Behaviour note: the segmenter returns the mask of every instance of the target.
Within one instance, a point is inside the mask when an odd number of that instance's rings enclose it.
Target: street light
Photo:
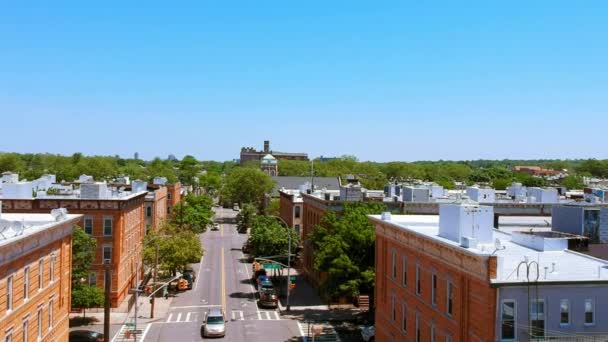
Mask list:
[[[291,280],[290,276],[291,262],[291,241],[292,241],[290,228],[288,224],[286,223],[284,219],[278,216],[271,215],[267,215],[268,217],[272,217],[277,219],[284,224],[285,228],[287,229],[288,237],[288,261],[287,266],[288,264],[287,273],[287,281],[286,286],[287,290],[286,299],[286,310],[290,312],[290,290]]]

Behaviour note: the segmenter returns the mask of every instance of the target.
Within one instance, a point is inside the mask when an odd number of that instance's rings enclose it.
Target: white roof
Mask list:
[[[439,228],[439,215],[391,215],[390,221],[385,221],[401,229],[421,234],[425,237],[479,256],[485,256],[496,255],[499,259],[496,279],[492,279],[492,283],[503,283],[526,282],[524,266],[518,280],[517,275],[517,267],[527,256],[530,261],[535,261],[539,264],[540,274],[538,281],[542,283],[573,281],[608,281],[608,262],[569,250],[549,251],[541,251],[511,242],[511,234],[498,230],[492,229],[493,236],[492,240],[499,240],[503,249],[497,250],[494,243],[487,245],[481,245],[476,248],[463,248],[457,242],[438,236]],[[381,215],[371,215],[374,219],[381,220]],[[531,227],[521,227],[521,231],[529,231]],[[555,263],[556,272],[550,272],[553,268],[553,263]],[[547,267],[547,275],[545,278],[545,267]]]
[[[20,214],[22,213],[2,213],[0,216],[0,246],[6,245],[13,242],[20,240],[56,225],[61,224],[68,220],[79,218],[83,215],[75,214],[67,214],[65,218],[59,221],[55,220],[54,216],[50,214],[34,213]]]

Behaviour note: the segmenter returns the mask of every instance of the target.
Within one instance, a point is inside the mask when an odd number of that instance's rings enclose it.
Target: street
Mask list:
[[[235,224],[229,223],[220,224],[219,231],[208,230],[199,236],[204,250],[204,255],[201,263],[191,265],[198,275],[192,290],[179,293],[172,301],[169,311],[163,320],[150,324],[145,335],[145,341],[203,341],[201,325],[206,311],[213,307],[222,308],[227,318],[225,341],[300,341],[300,331],[296,321],[281,318],[280,312],[276,310],[258,308],[255,295],[256,291],[251,280],[251,264],[244,259],[241,248],[246,239],[246,234],[238,234]],[[216,208],[216,218],[232,219],[238,213],[230,209]]]

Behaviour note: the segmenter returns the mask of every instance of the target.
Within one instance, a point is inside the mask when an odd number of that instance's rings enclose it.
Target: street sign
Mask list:
[[[292,282],[296,281],[296,276],[290,276],[290,281]]]
[[[267,263],[262,265],[264,269],[269,270],[276,270],[281,269],[281,265],[277,264],[276,264]]]

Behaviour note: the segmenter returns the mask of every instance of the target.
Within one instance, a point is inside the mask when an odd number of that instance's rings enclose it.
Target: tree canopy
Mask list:
[[[292,229],[288,229],[275,218],[273,217],[261,216],[257,216],[253,219],[251,233],[249,240],[252,245],[251,253],[250,254],[255,257],[262,257],[282,255],[286,256],[288,248],[289,238],[288,231],[291,236],[292,242],[292,252],[293,254],[299,243],[299,238],[297,233]]]
[[[91,237],[80,227],[76,226],[73,232],[72,239],[72,285],[76,286],[82,283],[82,279],[88,279],[91,267],[95,259],[95,255],[97,240]]]
[[[271,177],[267,174],[258,169],[238,167],[240,168],[235,168],[227,178],[222,189],[222,197],[229,203],[238,203],[241,205],[248,203],[258,206],[262,203],[265,194],[271,192],[274,186],[274,183]]]

